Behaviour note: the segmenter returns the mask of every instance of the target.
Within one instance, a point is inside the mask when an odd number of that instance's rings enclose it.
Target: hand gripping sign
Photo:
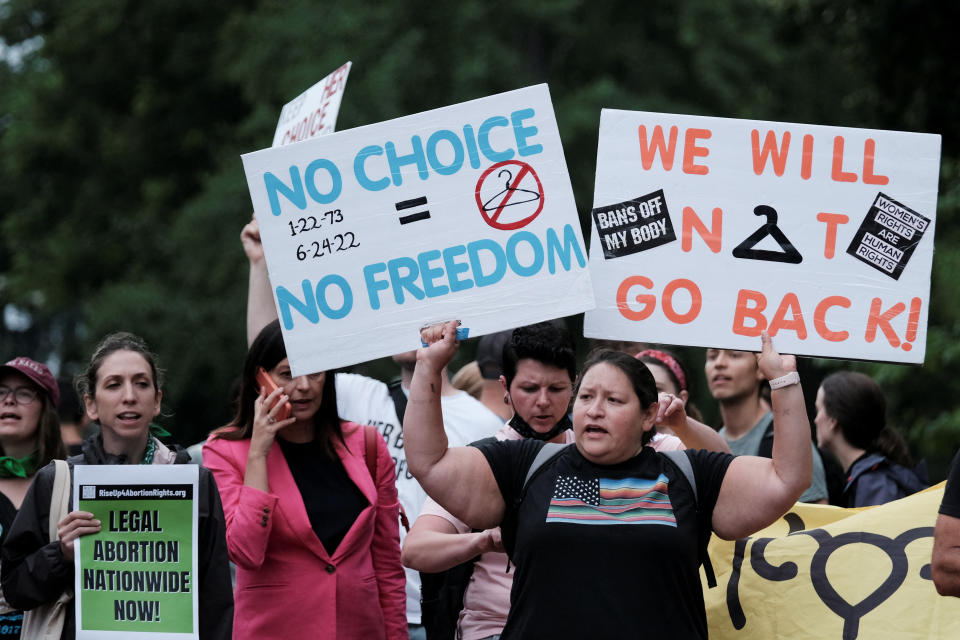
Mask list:
[[[610,110],[601,115],[590,259],[598,307],[585,315],[586,336],[753,350],[761,330],[768,329],[782,352],[832,357],[920,363],[924,359],[939,168],[940,137],[936,135]]]
[[[593,293],[574,200],[548,89],[540,85],[243,156],[243,160],[255,212],[260,225],[274,296],[295,375],[352,364],[417,348],[420,328],[426,323],[457,318],[474,336],[580,312],[593,307]]]
[[[74,468],[73,501],[78,509],[90,512],[101,521],[101,532],[78,538],[75,542],[76,637],[80,639],[139,638],[199,638],[198,617],[198,509],[196,499],[199,473],[196,465],[78,465]]]

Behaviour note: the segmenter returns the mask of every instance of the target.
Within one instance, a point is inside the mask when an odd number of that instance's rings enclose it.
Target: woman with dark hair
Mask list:
[[[17,357],[0,367],[0,545],[4,541],[36,472],[55,458],[65,458],[65,449],[60,436],[60,425],[56,407],[59,402],[59,389],[53,376],[46,365],[25,357]],[[19,638],[23,612],[14,609],[5,603],[0,603],[0,640]]]
[[[877,383],[867,375],[858,372],[840,371],[829,375],[823,380],[817,394],[815,425],[819,446],[831,452],[843,467],[846,480],[839,507],[861,507],[883,504],[912,494],[926,487],[927,483],[912,470],[913,464],[905,442],[899,434],[886,423],[886,406],[884,394]]]
[[[154,434],[156,430],[150,421],[161,412],[161,375],[154,356],[139,337],[129,333],[116,333],[106,336],[92,355],[87,371],[78,378],[78,392],[84,399],[87,415],[99,428],[99,433],[85,441],[82,454],[66,459],[71,468],[76,465],[169,464],[189,464],[189,457],[184,450],[163,444]],[[58,600],[63,593],[74,588],[74,542],[78,537],[99,532],[102,524],[89,512],[73,510],[58,524],[58,540],[48,541],[49,517],[55,470],[52,462],[39,471],[10,530],[2,550],[2,581],[4,593],[10,603],[25,610]],[[222,508],[215,484],[209,472],[200,468],[198,493],[198,567],[199,637],[205,639],[227,639],[231,637],[232,602]],[[75,638],[74,602],[71,597],[67,604],[61,639]]]
[[[393,462],[381,437],[372,430],[376,449],[375,478],[365,456],[365,428],[338,419],[334,377],[323,372],[294,377],[291,372],[278,320],[264,327],[251,345],[244,364],[238,413],[231,423],[211,435],[204,448],[204,464],[213,471],[221,491],[227,519],[227,543],[231,558],[237,565],[234,638],[326,638],[342,640],[407,639],[404,580],[399,551],[398,504]],[[258,372],[270,379],[258,382]]]
[[[458,518],[477,530],[501,526],[503,544],[515,565],[510,613],[501,638],[634,638],[640,629],[650,637],[707,638],[707,627],[699,569],[711,530],[724,539],[742,538],[772,523],[791,507],[810,481],[812,464],[809,430],[794,357],[777,355],[765,333],[758,367],[773,384],[773,406],[777,438],[772,459],[697,450],[664,455],[646,446],[655,422],[674,427],[686,418],[680,399],[665,395],[659,399],[652,375],[642,363],[627,354],[601,350],[585,364],[574,395],[573,418],[574,444],[550,451],[545,443],[532,438],[447,448],[436,381],[456,350],[456,322],[425,328],[421,337],[428,346],[419,351],[404,427],[408,464],[428,494]]]

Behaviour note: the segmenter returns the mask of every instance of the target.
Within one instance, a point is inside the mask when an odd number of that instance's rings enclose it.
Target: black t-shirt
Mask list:
[[[339,458],[330,458],[317,440],[306,443],[293,443],[277,438],[280,446],[303,500],[312,528],[329,555],[333,555],[337,547],[362,510],[370,505],[368,500],[350,478]]]
[[[20,631],[23,620],[23,611],[14,611],[6,614],[0,614],[0,640],[12,640],[20,638]],[[4,494],[0,493],[0,544],[1,546],[6,537],[8,529],[12,524],[17,513],[17,509],[13,504]]]
[[[726,470],[733,456],[705,451],[688,451],[698,488],[697,502],[683,474],[665,457],[645,446],[638,456],[617,465],[595,465],[584,458],[574,445],[567,447],[531,479],[522,502],[517,504],[526,473],[543,442],[526,439],[477,445],[489,463],[507,507],[502,534],[516,569],[508,620],[502,638],[507,639],[548,638],[552,640],[592,638],[707,638],[707,626],[699,574],[698,535],[710,529],[712,513]]]
[[[960,519],[960,451],[958,451],[952,462],[950,471],[940,508],[939,513]]]

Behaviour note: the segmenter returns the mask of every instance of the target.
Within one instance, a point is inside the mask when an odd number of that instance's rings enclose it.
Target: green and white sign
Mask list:
[[[79,510],[91,512],[101,523],[101,532],[78,539],[75,543],[76,634],[77,639],[146,638],[198,638],[197,581],[197,491],[199,471],[197,465],[77,465],[74,470],[73,500]]]

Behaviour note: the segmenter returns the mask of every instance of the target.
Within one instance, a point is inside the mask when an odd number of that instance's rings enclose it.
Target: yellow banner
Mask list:
[[[882,637],[904,640],[940,638],[960,639],[960,599],[938,596],[930,577],[933,529],[943,494],[943,483],[918,494],[881,506],[851,510],[819,505],[797,504],[776,523],[750,537],[732,543],[712,537],[709,550],[719,586],[704,591],[711,640],[768,640],[776,638],[833,638],[871,640]]]

